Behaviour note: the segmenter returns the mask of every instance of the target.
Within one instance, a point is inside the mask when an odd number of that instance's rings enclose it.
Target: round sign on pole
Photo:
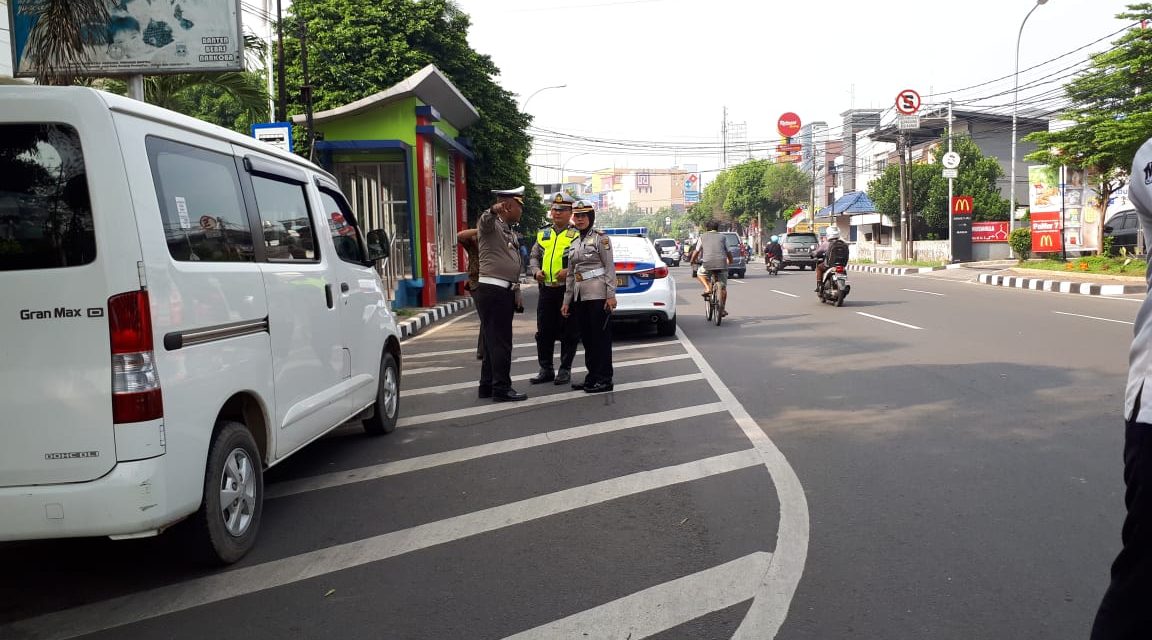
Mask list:
[[[953,151],[949,151],[942,156],[941,162],[944,167],[948,169],[957,169],[961,162],[961,156],[957,153]]]
[[[791,111],[781,115],[778,121],[778,130],[781,136],[788,138],[795,136],[801,130],[801,121],[799,116]]]
[[[919,109],[921,105],[921,97],[915,90],[909,89],[905,89],[898,94],[895,102],[896,110],[903,115],[914,115]]]

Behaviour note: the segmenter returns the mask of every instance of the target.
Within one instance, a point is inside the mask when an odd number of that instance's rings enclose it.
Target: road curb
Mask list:
[[[1142,293],[1146,292],[1146,287],[1141,285],[1121,284],[1105,285],[1094,283],[1048,280],[989,274],[979,274],[977,280],[980,284],[1044,291],[1085,295],[1110,296]]]
[[[891,267],[850,263],[848,266],[848,271],[855,271],[891,275],[907,275],[931,272],[945,269],[947,267]]]
[[[445,318],[463,309],[473,306],[473,301],[471,297],[462,297],[425,310],[416,316],[397,323],[402,341],[417,335],[420,331]]]

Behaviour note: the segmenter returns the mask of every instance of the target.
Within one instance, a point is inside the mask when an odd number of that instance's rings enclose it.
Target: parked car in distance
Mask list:
[[[682,257],[681,252],[675,239],[669,238],[659,238],[654,241],[654,245],[658,251],[661,258],[666,265],[671,266],[679,266]]]
[[[333,175],[300,157],[235,132],[149,104],[87,87],[0,86],[0,332],[3,336],[0,359],[0,541],[103,536],[118,540],[156,536],[170,528],[188,534],[179,552],[215,564],[236,562],[254,546],[261,522],[265,469],[282,461],[331,430],[355,418],[373,436],[397,428],[401,356],[399,333],[375,267],[387,255],[388,240],[379,229],[364,233]],[[284,527],[271,535],[292,536]]]
[[[794,232],[785,234],[780,241],[784,254],[781,269],[791,266],[797,266],[802,270],[806,267],[814,269],[818,261],[813,255],[820,242],[814,232]]]
[[[1137,236],[1139,232],[1139,218],[1135,209],[1119,211],[1108,219],[1103,228],[1103,236],[1113,238],[1112,255],[1118,254],[1122,247],[1128,253],[1135,253],[1137,245]]]
[[[729,266],[729,277],[744,278],[746,273],[747,264],[749,255],[747,249],[739,235],[734,232],[720,232],[724,237],[726,249],[731,257],[732,261]]]
[[[676,283],[653,244],[644,238],[632,236],[609,236],[612,244],[616,271],[617,283],[616,297],[617,307],[612,316],[614,321],[634,322],[655,324],[660,336],[673,336],[676,330]]]

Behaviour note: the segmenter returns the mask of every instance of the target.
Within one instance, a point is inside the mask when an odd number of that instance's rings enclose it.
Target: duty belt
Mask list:
[[[477,279],[480,283],[492,285],[507,289],[515,289],[519,284],[506,280],[488,276],[481,276]]]
[[[575,276],[575,280],[579,282],[605,274],[607,272],[603,267],[581,272],[576,272]]]

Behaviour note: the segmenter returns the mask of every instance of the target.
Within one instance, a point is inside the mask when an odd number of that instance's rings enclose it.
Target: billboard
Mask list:
[[[700,175],[696,173],[690,173],[686,178],[684,182],[684,199],[686,204],[693,204],[700,201]]]
[[[971,236],[971,241],[975,243],[1006,242],[1008,238],[1008,227],[1009,223],[1006,221],[981,221],[972,223]]]
[[[198,71],[238,71],[243,69],[243,41],[241,27],[240,0],[182,0],[178,2],[151,2],[147,0],[124,0],[109,4],[109,22],[98,34],[98,43],[87,47],[87,62],[77,72],[89,75],[108,76],[120,75],[178,73]],[[39,3],[35,0],[9,0],[14,76],[27,77],[36,75],[36,62],[26,54],[31,34],[39,19]]]

